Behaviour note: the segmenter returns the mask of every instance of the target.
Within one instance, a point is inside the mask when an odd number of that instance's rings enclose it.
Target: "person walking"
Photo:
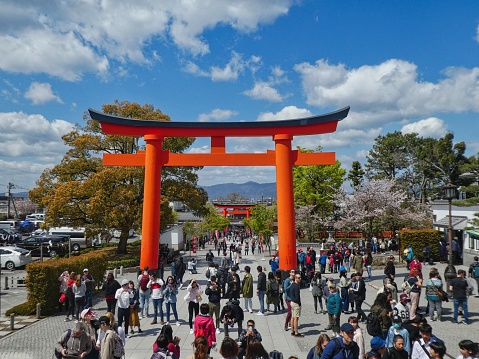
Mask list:
[[[216,334],[220,334],[220,311],[221,307],[220,303],[221,299],[221,290],[217,282],[217,278],[213,276],[210,277],[210,282],[207,286],[204,294],[208,296],[209,314],[210,317],[213,317],[214,312],[216,323],[215,322],[216,329]]]
[[[358,315],[357,316],[359,321],[361,322],[365,320],[366,319],[366,315],[362,308],[363,303],[366,298],[366,286],[364,281],[362,278],[362,273],[357,271],[356,276],[356,282],[355,280],[354,285],[352,288],[354,295],[355,307]]]
[[[267,309],[269,313],[270,311],[270,304],[274,305],[273,306],[273,312],[276,314],[279,308],[279,285],[273,273],[274,272],[269,272],[268,275],[266,297]]]
[[[260,306],[260,310],[258,311],[257,315],[264,315],[264,299],[266,292],[266,275],[263,271],[263,270],[262,266],[257,266],[258,275],[257,286],[257,294],[259,301]]]
[[[324,328],[327,330],[332,329],[334,336],[338,336],[340,331],[340,327],[341,305],[341,299],[337,290],[336,284],[329,286],[330,293],[328,299],[327,310],[328,312],[329,324],[327,328]]]
[[[321,309],[321,313],[325,314],[324,313],[324,310],[322,301],[323,289],[324,284],[321,278],[321,272],[319,271],[317,272],[316,272],[310,284],[312,288],[311,292],[313,297],[314,304],[315,314],[318,314],[318,302]]]
[[[252,307],[253,287],[253,278],[250,272],[251,270],[250,266],[245,266],[245,274],[242,282],[241,291],[242,296],[243,294],[244,302],[244,308],[245,312],[247,310],[251,313],[253,313]]]
[[[188,318],[190,330],[190,334],[193,334],[193,314],[195,319],[199,315],[200,303],[202,301],[202,297],[203,291],[195,279],[192,279],[187,287],[187,293],[184,298],[188,305],[188,312],[189,314]],[[209,306],[208,311],[209,313]]]
[[[75,285],[74,283],[72,287],[75,300],[75,316],[77,323],[80,319],[80,316],[79,318],[80,313],[84,308],[85,298],[86,288],[85,283],[81,281],[81,276],[78,274],[76,278]]]
[[[75,308],[75,296],[73,290],[73,285],[75,285],[76,281],[76,276],[75,272],[71,272],[66,281],[65,284],[66,285],[65,292],[66,299],[68,302],[67,317],[66,315],[65,321],[68,321],[73,320],[74,316]],[[71,315],[71,320],[70,318]]]
[[[114,277],[113,273],[109,272],[107,275],[106,281],[104,283],[102,287],[102,289],[105,293],[105,300],[107,304],[107,312],[109,312],[115,314],[115,312],[117,300],[115,297],[116,291],[122,287]]]
[[[130,333],[134,335],[134,327],[138,327],[138,333],[142,333],[140,321],[139,316],[140,307],[139,306],[139,290],[135,288],[134,283],[133,281],[129,281],[129,289],[133,292],[133,296],[130,300],[130,319],[129,317]]]
[[[344,267],[340,267],[340,280],[339,284],[340,290],[340,295],[342,303],[342,312],[346,314],[350,314],[349,309],[349,290],[351,283],[348,279],[347,277],[347,273]]]
[[[85,289],[86,287],[85,294],[85,304],[83,309],[86,309],[92,307],[92,293],[95,286],[95,281],[93,277],[89,274],[89,271],[86,267],[83,271],[83,275],[81,279],[84,284],[85,282]]]
[[[285,299],[287,307],[287,313],[284,324],[284,330],[286,331],[289,329],[291,321],[292,314],[291,303],[291,295],[290,293],[291,285],[294,281],[295,272],[294,268],[289,271],[289,277],[285,279],[283,284],[284,292]]]
[[[227,279],[228,287],[228,296],[229,300],[238,300],[240,296],[241,286],[241,281],[238,274],[237,273],[238,269],[235,264],[231,269],[231,271],[228,275]]]
[[[458,308],[462,306],[463,312],[463,324],[469,324],[468,304],[467,299],[467,294],[470,289],[468,285],[466,278],[465,280],[466,272],[460,268],[457,272],[457,277],[451,281],[450,289],[453,295],[454,311],[453,317],[455,323],[459,323],[458,320]]]
[[[414,319],[418,307],[420,296],[422,284],[422,280],[420,276],[417,268],[410,268],[410,274],[406,281],[407,281],[410,288],[409,296],[411,301],[410,302],[410,319]]]
[[[179,289],[182,289],[183,287],[183,278],[186,271],[186,265],[184,262],[183,257],[179,257],[178,264],[177,262],[176,269],[176,282],[179,287]]]
[[[208,315],[210,310],[208,304],[204,303],[200,305],[200,314],[195,317],[194,330],[194,334],[195,338],[200,336],[204,336],[207,340],[208,344],[208,354],[210,353],[212,346],[216,344],[216,339],[215,326],[212,317]]]
[[[426,282],[426,299],[428,300],[429,312],[429,316],[432,321],[438,320],[441,321],[442,319],[442,300],[438,294],[439,290],[443,291],[443,285],[439,273],[436,268],[432,268],[429,274],[429,278]],[[438,312],[437,313],[437,317],[434,316],[434,311]]]

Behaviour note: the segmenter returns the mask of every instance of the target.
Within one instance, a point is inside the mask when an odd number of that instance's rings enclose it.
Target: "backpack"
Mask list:
[[[198,325],[197,331],[196,332],[195,337],[201,336],[205,336],[203,337],[208,338],[206,328],[206,323],[203,325]]]
[[[278,296],[279,294],[279,285],[277,281],[275,280],[274,279],[271,283],[271,294],[274,296]]]
[[[366,327],[368,334],[374,337],[375,336],[380,336],[382,333],[382,331],[379,319],[379,315],[381,310],[380,310],[376,312],[371,311],[368,315],[366,319]]]
[[[412,287],[408,281],[409,280],[409,276],[408,275],[405,279],[405,280],[401,286],[402,292],[408,295],[409,295],[412,289]]]
[[[71,329],[67,329],[66,331],[66,335],[63,342],[61,343],[63,348],[65,348],[67,345],[69,338],[70,340],[71,333]],[[59,359],[63,358],[62,354],[55,349],[54,356]]]
[[[308,255],[306,257],[306,264],[311,264],[311,257],[312,256]]]
[[[479,265],[475,266],[474,265],[472,272],[472,277],[475,278],[479,278]]]
[[[147,291],[147,285],[149,281],[149,275],[147,274],[143,274],[141,277],[139,284],[141,290],[143,291]]]
[[[152,354],[152,355],[150,359],[173,359],[172,353],[171,352],[167,350],[166,353],[165,353],[158,351]]]
[[[125,354],[124,346],[122,341],[120,337],[116,332],[112,331],[113,338],[115,342],[115,346],[113,352],[113,356],[117,358],[120,358],[124,356]]]
[[[280,352],[276,350],[274,350],[269,353],[269,358],[272,359],[283,359],[283,354]]]

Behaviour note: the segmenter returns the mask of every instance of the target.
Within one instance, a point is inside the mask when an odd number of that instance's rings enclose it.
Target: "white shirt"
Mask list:
[[[121,288],[116,291],[115,297],[118,301],[118,307],[124,309],[129,308],[130,303],[130,299],[134,297],[134,295],[132,291],[128,289],[128,291],[123,291],[123,288]]]
[[[424,339],[420,338],[419,341],[414,342],[413,348],[411,356],[411,359],[429,359],[429,357],[426,353],[421,345],[424,345],[428,352],[430,352],[430,342],[426,344],[425,345]]]

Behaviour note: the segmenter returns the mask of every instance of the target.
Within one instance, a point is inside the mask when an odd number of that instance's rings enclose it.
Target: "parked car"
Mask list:
[[[32,236],[20,240],[15,243],[16,247],[23,248],[30,251],[32,256],[40,256],[43,251],[43,256],[49,255],[48,249],[49,243],[49,238],[45,236]]]
[[[0,243],[5,244],[13,244],[22,238],[22,235],[15,230],[8,228],[1,228],[0,226]],[[12,235],[13,237],[13,243],[12,242],[8,243],[6,243],[9,235]]]
[[[48,251],[50,256],[53,257],[57,255],[62,257],[63,256],[67,255],[69,253],[70,237],[65,235],[61,236],[62,235],[46,235],[48,236],[43,236],[51,239],[49,240]]]
[[[86,248],[91,244],[88,238],[86,237],[85,228],[60,227],[56,227],[54,228],[50,228],[49,233],[51,235],[68,235],[71,239],[72,251],[79,251]]]
[[[0,247],[0,267],[10,270],[24,266],[27,264],[32,262],[31,252],[25,249],[16,247],[7,246],[5,247]]]

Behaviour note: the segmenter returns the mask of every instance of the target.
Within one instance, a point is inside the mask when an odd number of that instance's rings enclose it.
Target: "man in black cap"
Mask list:
[[[355,359],[359,357],[359,347],[357,343],[353,341],[354,333],[354,329],[352,325],[348,323],[343,323],[340,328],[340,336],[331,340],[324,349],[321,359]]]

